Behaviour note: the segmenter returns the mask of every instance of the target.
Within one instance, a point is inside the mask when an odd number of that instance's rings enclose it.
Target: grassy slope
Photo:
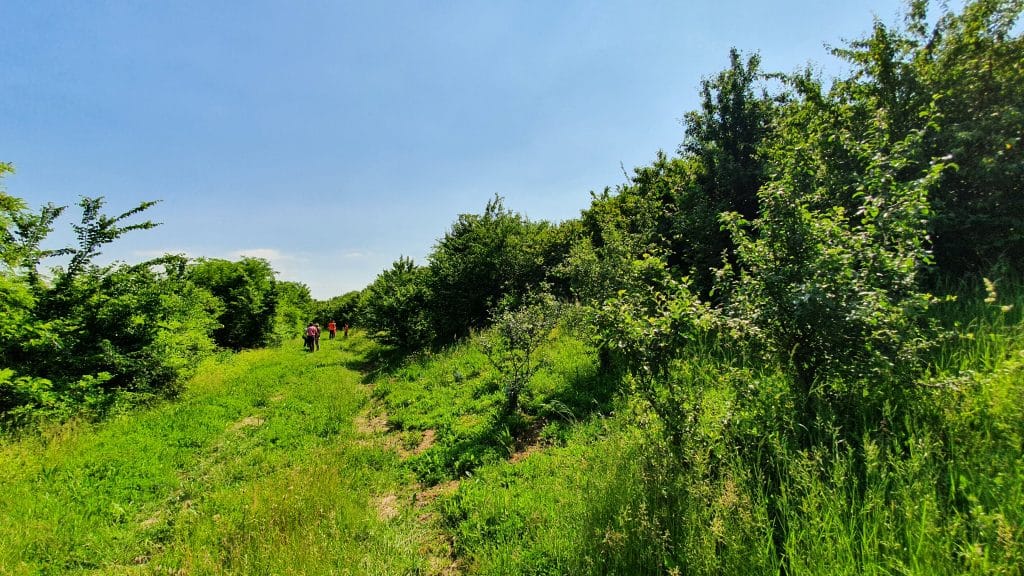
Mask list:
[[[458,478],[458,488],[440,500],[439,510],[463,566],[475,574],[778,574],[783,563],[791,574],[1021,574],[1024,558],[1024,298],[1019,289],[998,301],[1012,304],[1009,314],[984,301],[984,293],[938,308],[939,319],[952,331],[934,357],[931,382],[938,386],[921,421],[907,423],[911,436],[887,447],[867,438],[862,452],[838,445],[803,451],[777,443],[765,455],[786,470],[784,483],[767,494],[756,466],[734,451],[722,425],[738,404],[727,387],[709,389],[703,400],[703,420],[688,448],[689,463],[681,466],[643,403],[627,398],[614,399],[594,371],[593,350],[569,337],[558,338],[542,351],[549,364],[537,377],[525,402],[526,423],[505,422],[495,416],[502,392],[479,349],[468,343],[380,374],[374,395],[384,404],[393,425],[407,432],[435,428],[437,442],[411,462],[427,482]],[[786,376],[770,369],[752,375],[751,389],[772,391]],[[773,529],[772,508],[781,513],[781,541]],[[776,442],[769,431],[763,431],[766,448]]]
[[[982,301],[984,296],[950,307],[943,321],[958,334],[939,347],[933,377],[954,387],[936,393],[933,419],[894,458],[870,442],[859,456],[838,447],[806,453],[777,448],[790,477],[777,496],[767,497],[754,469],[729,447],[721,426],[737,400],[725,389],[705,394],[705,418],[694,440],[702,456],[681,467],[644,403],[614,394],[618,383],[597,375],[594,349],[568,335],[556,334],[543,349],[545,364],[522,399],[524,416],[501,418],[502,381],[473,342],[389,366],[377,349],[357,337],[341,352],[333,342],[312,356],[293,349],[251,352],[207,365],[180,402],[129,414],[98,426],[70,425],[0,447],[0,518],[0,573],[236,573],[240,574],[415,573],[557,574],[778,573],[783,561],[792,574],[1019,574],[1024,562],[1024,333],[1021,294],[999,299],[1015,304],[1010,315]],[[771,507],[783,511],[784,540],[773,540]],[[767,371],[752,375],[763,388],[784,375]]]
[[[394,574],[429,569],[431,536],[412,510],[389,519],[388,503],[408,498],[413,480],[395,453],[371,433],[355,430],[354,421],[369,399],[360,374],[349,368],[360,339],[347,340],[348,351],[325,339],[322,351],[307,355],[296,345],[282,349],[253,351],[207,363],[179,401],[128,414],[98,425],[74,423],[0,446],[0,571],[5,574],[80,573]]]

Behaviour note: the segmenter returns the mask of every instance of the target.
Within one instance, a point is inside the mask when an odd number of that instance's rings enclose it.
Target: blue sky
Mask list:
[[[898,20],[899,0],[679,1],[547,1],[325,2],[94,1],[4,0],[0,22],[0,160],[13,163],[18,171],[4,180],[5,190],[37,207],[47,202],[74,204],[79,196],[105,196],[110,214],[126,210],[143,200],[163,201],[147,213],[162,226],[126,237],[106,250],[103,258],[134,262],[166,252],[235,259],[244,254],[269,258],[281,278],[306,283],[318,299],[364,287],[402,254],[421,262],[460,213],[478,213],[495,194],[505,197],[505,205],[534,219],[561,220],[577,217],[595,191],[624,182],[623,170],[649,163],[659,149],[674,153],[683,135],[679,118],[696,106],[699,81],[727,66],[729,47],[760,52],[764,69],[791,72],[811,62],[829,75],[840,70],[824,46],[864,35],[876,16],[889,23]],[[52,242],[69,243],[73,211],[59,222]]]

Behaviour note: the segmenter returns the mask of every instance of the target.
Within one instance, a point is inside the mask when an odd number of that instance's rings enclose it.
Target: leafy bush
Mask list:
[[[735,213],[724,218],[737,246],[737,270],[733,283],[723,285],[729,302],[727,314],[748,324],[754,340],[780,364],[791,367],[796,397],[802,405],[797,419],[809,428],[828,412],[828,426],[840,425],[849,438],[857,438],[863,426],[880,423],[886,408],[906,413],[920,389],[913,384],[922,367],[918,355],[931,338],[922,319],[932,297],[919,291],[919,274],[930,261],[926,237],[930,210],[927,197],[945,167],[940,162],[917,174],[912,171],[923,133],[917,131],[899,140],[891,140],[891,120],[879,114],[862,136],[845,130],[826,136],[815,131],[830,128],[830,122],[807,121],[806,106],[819,111],[820,103],[811,98],[807,103],[793,104],[765,151],[774,172],[773,180],[761,190],[761,216],[750,225]],[[855,184],[846,189],[824,187],[838,185],[842,178],[832,178],[827,153],[814,147],[818,141],[827,141],[830,149],[839,148],[863,168]],[[842,110],[842,104],[830,104],[831,108]]]
[[[153,205],[147,201],[115,217],[104,215],[102,198],[83,198],[81,223],[73,226],[79,244],[53,251],[39,248],[64,208],[47,205],[38,213],[30,212],[23,201],[0,192],[0,255],[0,370],[0,425],[21,426],[41,417],[63,418],[79,412],[101,413],[123,396],[144,397],[175,392],[178,379],[214,348],[209,333],[217,326],[213,316],[220,304],[206,291],[191,283],[185,273],[185,259],[171,256],[134,266],[119,264],[101,267],[91,262],[104,246],[129,232],[152,228],[153,222],[123,223]],[[45,280],[39,268],[45,258],[57,255],[68,256],[67,267],[51,269],[52,280]]]
[[[448,343],[454,338],[467,336],[471,330],[488,326],[491,312],[504,299],[523,299],[546,279],[549,270],[562,260],[567,244],[556,228],[545,222],[533,222],[505,208],[499,196],[487,203],[483,214],[462,214],[436,246],[429,257],[430,312],[438,343]]]
[[[297,282],[275,281],[276,298],[275,315],[275,332],[273,340],[275,344],[294,338],[303,333],[313,311],[314,305],[309,289],[306,285]],[[326,326],[326,320],[321,323]]]
[[[425,268],[416,266],[410,258],[403,257],[393,263],[392,268],[381,273],[370,286],[363,291],[360,304],[367,327],[379,341],[405,349],[413,349],[427,344],[433,336],[433,329],[427,311],[430,294],[428,285],[429,271]]]
[[[267,261],[259,258],[243,258],[236,263],[225,260],[201,258],[188,268],[188,277],[193,283],[206,289],[221,301],[223,307],[217,319],[220,325],[214,332],[214,339],[219,346],[236,350],[265,346],[274,342],[278,301],[278,293],[274,272]]]
[[[977,0],[966,3],[958,14],[941,4],[938,15],[929,14],[929,1],[910,2],[904,27],[890,27],[877,21],[871,35],[834,51],[853,66],[853,74],[837,87],[847,101],[862,104],[863,115],[843,128],[857,132],[859,121],[874,115],[887,118],[891,141],[898,141],[917,131],[926,131],[912,169],[920,172],[932,158],[944,158],[957,168],[945,171],[930,194],[934,211],[928,221],[938,266],[949,275],[980,272],[1001,260],[1016,266],[1024,257],[1024,197],[1020,175],[1024,165],[1021,136],[1024,131],[1024,69],[1020,65],[1024,42],[1018,22],[1023,8],[1017,0]]]
[[[551,295],[541,295],[534,298],[533,302],[513,310],[505,309],[495,314],[492,320],[493,325],[489,334],[483,337],[483,347],[488,358],[504,379],[505,409],[506,414],[515,414],[519,409],[520,396],[540,366],[537,357],[538,349],[558,322],[559,316],[559,306]]]
[[[315,306],[315,318],[324,326],[331,320],[335,320],[339,328],[345,324],[353,325],[363,323],[361,304],[361,291],[353,291],[342,295],[334,297],[326,301],[316,301]]]

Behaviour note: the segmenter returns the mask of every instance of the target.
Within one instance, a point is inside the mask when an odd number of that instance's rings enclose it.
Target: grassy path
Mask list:
[[[355,337],[344,342],[323,340],[323,350],[309,355],[296,346],[248,352],[207,363],[178,401],[127,414],[98,425],[69,424],[36,437],[0,443],[0,574],[378,574],[437,573],[445,570],[446,549],[423,510],[405,504],[413,498],[416,483],[380,430],[358,425],[369,404],[369,394],[356,367],[369,343]]]

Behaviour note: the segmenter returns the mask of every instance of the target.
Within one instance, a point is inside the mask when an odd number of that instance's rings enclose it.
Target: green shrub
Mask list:
[[[505,405],[503,410],[508,414],[515,414],[519,409],[520,396],[540,366],[537,356],[538,350],[549,335],[559,320],[559,306],[551,295],[541,295],[531,303],[513,310],[507,309],[497,313],[492,318],[493,326],[488,334],[482,337],[483,348],[488,358],[504,380]]]
[[[170,256],[133,266],[118,264],[102,267],[91,263],[103,246],[132,231],[153,228],[153,222],[123,223],[153,205],[147,201],[115,217],[102,214],[103,199],[82,198],[80,224],[73,225],[78,246],[46,251],[39,247],[65,208],[48,205],[35,214],[20,200],[0,192],[0,255],[0,370],[4,375],[0,388],[0,426],[20,426],[44,417],[65,418],[77,413],[101,414],[129,395],[136,399],[174,393],[180,378],[214,348],[209,333],[217,326],[213,316],[219,305],[208,292],[186,279],[184,258]],[[56,255],[70,256],[66,267],[51,270],[52,279],[46,281],[39,267],[45,258]]]
[[[279,295],[273,270],[267,261],[259,258],[243,258],[237,262],[218,259],[201,258],[188,267],[187,275],[190,281],[212,293],[223,304],[217,319],[219,325],[214,332],[214,339],[218,346],[238,350],[265,346],[274,342]]]
[[[392,268],[379,274],[372,284],[363,291],[360,304],[366,325],[372,335],[380,342],[407,350],[418,348],[430,342],[434,333],[426,310],[431,297],[428,285],[429,270],[425,268],[416,266],[410,258],[403,257],[393,263]]]

